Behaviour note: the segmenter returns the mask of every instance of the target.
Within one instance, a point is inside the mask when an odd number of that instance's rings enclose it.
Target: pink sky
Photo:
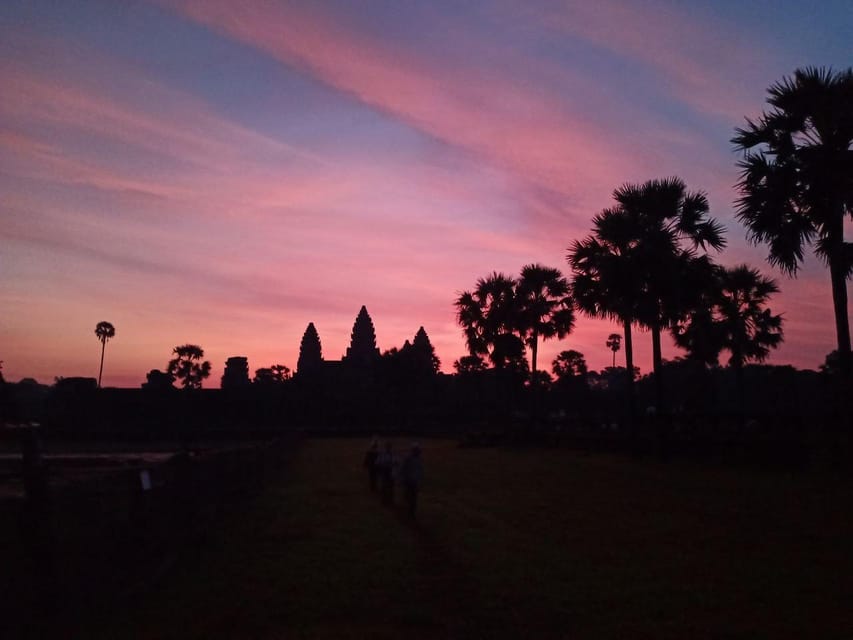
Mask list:
[[[774,273],[764,261],[765,249],[748,246],[733,213],[735,158],[728,140],[744,117],[761,111],[766,87],[801,64],[840,64],[833,43],[841,39],[845,21],[827,11],[810,16],[826,30],[821,39],[804,32],[795,46],[787,35],[809,25],[792,17],[758,28],[727,4],[711,15],[706,8],[610,2],[474,3],[463,8],[438,2],[401,9],[377,3],[358,13],[346,3],[173,1],[113,7],[84,2],[57,12],[42,3],[14,3],[0,12],[0,165],[2,254],[0,258],[0,357],[6,379],[97,376],[99,345],[93,333],[97,321],[110,320],[118,332],[107,348],[104,385],[138,386],[149,369],[164,367],[175,344],[199,343],[214,366],[208,386],[217,386],[226,357],[244,354],[253,369],[279,362],[295,368],[300,338],[308,322],[316,323],[327,359],[338,359],[345,350],[356,313],[363,303],[372,314],[381,350],[400,345],[424,325],[447,372],[465,348],[453,309],[454,296],[494,269],[516,275],[525,263],[540,262],[566,270],[565,247],[588,232],[593,214],[611,204],[610,192],[620,184],[676,174],[709,194],[712,212],[728,227],[730,248],[718,258],[725,264],[747,262],[776,277],[783,289],[771,307],[785,316],[786,343],[769,361],[814,368],[835,345],[828,273],[811,257],[796,281]],[[604,341],[617,326],[581,318],[569,339],[544,344],[539,361],[548,363],[561,349],[578,349],[595,369],[611,362]],[[638,335],[637,362],[645,372],[650,366],[650,338]]]

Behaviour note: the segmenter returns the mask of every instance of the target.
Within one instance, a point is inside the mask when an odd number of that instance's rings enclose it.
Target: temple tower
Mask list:
[[[351,344],[342,360],[349,365],[360,367],[371,367],[381,357],[377,346],[374,326],[365,306],[362,306],[355,320],[351,336]]]
[[[297,369],[297,374],[313,374],[319,372],[322,367],[323,361],[320,339],[317,331],[313,323],[309,323],[304,333],[301,341]]]

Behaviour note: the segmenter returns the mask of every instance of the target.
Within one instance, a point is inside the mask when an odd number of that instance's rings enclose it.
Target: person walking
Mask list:
[[[393,451],[393,446],[391,442],[387,441],[383,450],[378,454],[376,462],[377,472],[379,478],[383,503],[388,504],[392,504],[394,499],[394,483],[395,467],[396,463]]]
[[[379,454],[379,444],[378,439],[374,437],[371,442],[370,446],[365,454],[363,465],[367,470],[369,478],[369,485],[372,492],[377,490],[378,468],[377,461]]]
[[[409,453],[403,461],[401,469],[401,478],[405,494],[405,498],[409,516],[415,518],[418,496],[423,479],[423,463],[421,449],[418,443],[414,443]]]

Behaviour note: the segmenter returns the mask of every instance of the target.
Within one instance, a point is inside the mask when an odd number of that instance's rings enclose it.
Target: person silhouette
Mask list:
[[[396,462],[391,441],[386,441],[384,449],[377,455],[376,465],[380,482],[383,502],[387,504],[393,503],[394,495],[394,475]]]
[[[377,488],[377,482],[378,470],[377,461],[379,454],[379,444],[378,439],[374,437],[368,449],[365,454],[363,465],[368,472],[370,489],[374,492]]]
[[[416,511],[418,496],[423,479],[423,463],[421,449],[419,443],[414,443],[409,453],[403,461],[401,469],[401,478],[404,489],[406,503],[409,515],[414,519]]]

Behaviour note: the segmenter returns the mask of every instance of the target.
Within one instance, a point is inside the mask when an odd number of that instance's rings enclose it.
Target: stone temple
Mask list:
[[[362,306],[358,313],[353,326],[350,345],[341,360],[325,360],[322,355],[322,349],[319,335],[313,323],[308,324],[301,341],[296,374],[301,378],[327,377],[331,375],[339,375],[340,370],[365,376],[371,374],[380,357],[380,352],[376,343],[375,328],[366,307]]]

